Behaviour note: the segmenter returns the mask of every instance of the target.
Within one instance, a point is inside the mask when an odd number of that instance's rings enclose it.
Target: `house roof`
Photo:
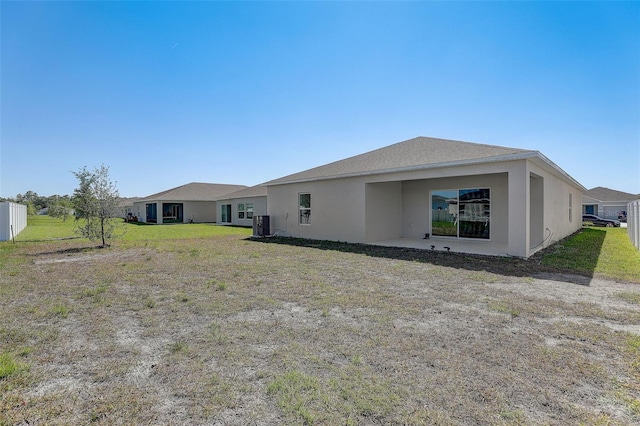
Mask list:
[[[583,204],[585,204],[598,203],[600,201],[594,198],[583,195],[582,200]]]
[[[134,203],[139,201],[141,199],[138,197],[132,197],[126,198],[128,197],[123,197],[118,200],[118,203],[119,207],[124,207],[133,206]]]
[[[194,182],[154,194],[147,196],[137,201],[165,200],[166,201],[215,201],[220,198],[229,193],[237,191],[247,187],[243,185],[218,184]]]
[[[256,197],[267,196],[267,187],[263,185],[258,185],[249,187],[227,194],[219,199],[235,199],[252,197]]]
[[[375,174],[426,169],[440,167],[529,158],[536,157],[570,180],[581,186],[557,166],[537,151],[458,141],[426,137],[417,137],[412,139],[304,171],[267,182],[265,185],[272,185]]]
[[[584,196],[588,197],[594,200],[608,202],[622,201],[626,202],[633,201],[640,198],[640,194],[632,194],[603,187],[595,187],[585,192]]]

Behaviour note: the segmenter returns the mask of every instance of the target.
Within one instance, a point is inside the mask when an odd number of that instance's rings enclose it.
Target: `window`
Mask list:
[[[251,203],[247,203],[246,206],[246,218],[248,219],[252,219],[253,217],[253,204]]]
[[[245,204],[243,203],[238,203],[237,205],[238,215],[238,219],[244,219],[245,217]]]
[[[151,204],[146,204],[146,220],[147,222],[156,223],[157,221],[157,204],[155,203],[149,203]]]
[[[490,191],[487,187],[478,189],[459,189],[431,191],[431,213],[432,235],[437,236],[480,239],[490,239]]]
[[[223,204],[225,205],[221,205],[221,222],[224,223],[230,223],[231,221],[231,205],[229,204]]]
[[[444,190],[442,191],[433,191],[431,196],[432,220],[432,235],[437,236],[457,236],[458,197],[457,190]]]
[[[299,193],[299,224],[310,224],[311,204],[311,198],[309,193]]]
[[[179,222],[177,223],[183,222],[183,203],[163,203],[162,208],[163,223],[170,223]]]
[[[569,222],[572,222],[572,193],[569,193]]]
[[[468,189],[459,191],[459,232],[458,236],[461,238],[474,238],[489,239],[489,234],[490,226],[489,222],[490,216],[490,202],[489,189]]]

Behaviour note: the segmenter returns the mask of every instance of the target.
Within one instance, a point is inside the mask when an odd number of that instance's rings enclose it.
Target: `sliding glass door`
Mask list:
[[[473,189],[462,189],[436,190],[431,192],[431,215],[432,235],[450,237],[480,239],[490,239],[490,188],[475,188]]]

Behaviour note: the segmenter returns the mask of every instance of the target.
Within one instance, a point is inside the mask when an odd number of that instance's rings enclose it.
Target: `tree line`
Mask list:
[[[60,195],[42,196],[31,190],[23,194],[18,194],[14,197],[0,197],[0,202],[8,201],[26,205],[28,215],[32,216],[45,209],[47,210],[47,214],[57,217],[63,217],[66,219],[71,213],[73,209],[73,201],[71,195]]]

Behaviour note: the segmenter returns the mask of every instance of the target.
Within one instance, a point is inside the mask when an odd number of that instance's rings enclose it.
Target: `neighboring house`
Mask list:
[[[623,192],[601,187],[597,187],[589,190],[584,193],[582,199],[582,213],[596,215],[608,219],[626,219],[627,207],[628,203],[635,200],[640,199],[640,195]]]
[[[267,182],[268,206],[272,234],[315,239],[430,249],[474,253],[528,257],[542,248],[579,230],[582,224],[579,203],[585,188],[540,152],[528,150],[423,137],[418,137],[410,140]]]
[[[192,222],[197,223],[216,222],[217,200],[230,193],[247,187],[243,185],[238,185],[203,183],[190,183],[142,198],[133,203],[132,213],[137,216],[139,222],[163,224],[172,223],[185,223]]]
[[[267,215],[267,190],[266,186],[260,185],[251,187],[240,190],[226,195],[218,200],[217,219],[217,223],[224,225],[252,226],[254,216]]]
[[[140,200],[140,197],[136,197],[124,198],[124,197],[119,199],[119,209],[118,216],[128,220],[134,220],[134,217],[137,221],[137,211],[134,210],[134,204]]]
[[[0,241],[7,241],[11,240],[21,232],[27,225],[27,206],[25,205],[6,201],[8,202],[0,202]]]

